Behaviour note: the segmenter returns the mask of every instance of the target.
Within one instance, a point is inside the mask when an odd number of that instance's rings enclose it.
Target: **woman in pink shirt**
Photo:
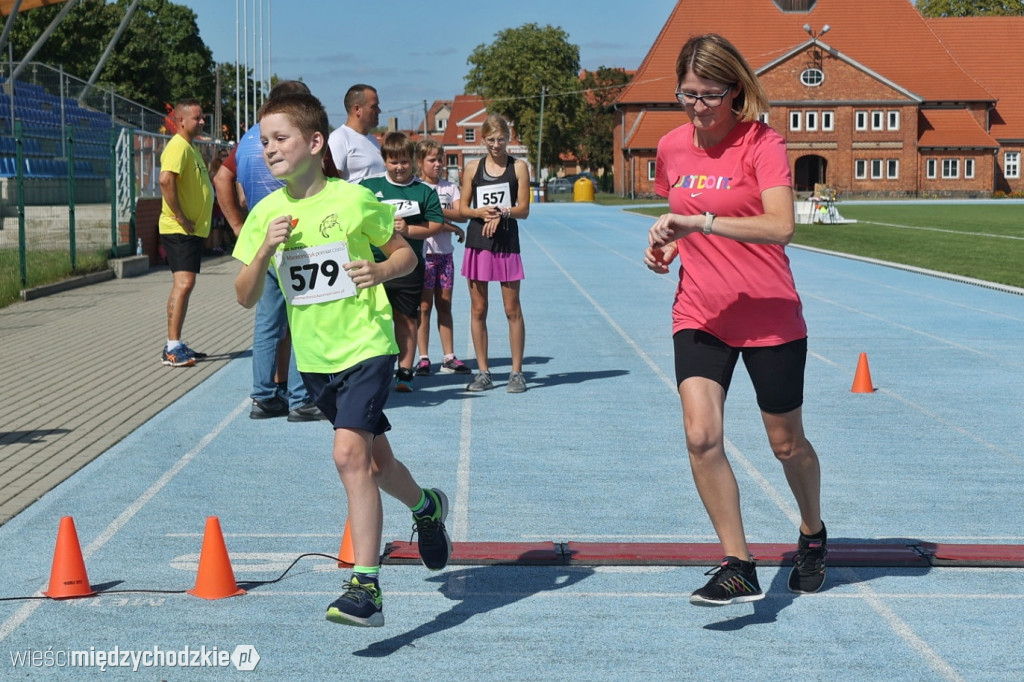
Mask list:
[[[707,584],[690,595],[691,604],[713,606],[758,600],[764,597],[745,538],[737,483],[724,449],[724,406],[734,367],[741,356],[751,379],[771,447],[782,466],[801,513],[800,536],[788,587],[798,593],[817,592],[825,581],[826,532],[820,516],[820,469],[817,455],[804,434],[801,411],[807,342],[801,304],[784,249],[794,233],[793,192],[785,142],[774,130],[756,119],[768,106],[768,99],[750,66],[731,43],[715,33],[689,39],[677,59],[677,96],[691,122],[668,133],[660,141],[657,154],[655,189],[669,200],[669,212],[658,218],[651,229],[644,263],[654,272],[665,274],[678,254],[680,279],[673,307],[673,333],[677,383],[682,404],[687,447],[695,484],[726,554]]]

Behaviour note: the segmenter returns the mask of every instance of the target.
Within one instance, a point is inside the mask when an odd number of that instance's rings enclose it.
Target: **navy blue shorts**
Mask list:
[[[741,355],[756,393],[759,409],[770,414],[785,414],[802,406],[807,346],[806,338],[775,346],[738,348],[729,346],[713,335],[699,330],[681,330],[673,336],[677,386],[690,377],[703,377],[717,382],[728,392],[736,362]]]
[[[390,430],[391,426],[383,411],[393,380],[396,355],[387,355],[367,359],[339,373],[327,374],[301,372],[303,381],[312,399],[335,428],[344,428],[368,431],[375,436]]]
[[[389,280],[384,282],[384,288],[393,311],[418,320],[420,306],[424,284],[425,266],[423,262],[418,262],[416,268],[407,275]]]

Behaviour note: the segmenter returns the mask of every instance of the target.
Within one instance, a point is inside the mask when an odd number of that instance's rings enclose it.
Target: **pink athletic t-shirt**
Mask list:
[[[732,347],[773,346],[806,337],[807,332],[789,263],[783,246],[745,243],[712,234],[707,236],[697,231],[679,240],[680,278],[673,307],[673,334],[684,329],[704,330]],[[764,214],[760,193],[772,187],[791,186],[791,176],[784,138],[761,122],[739,122],[722,142],[708,150],[695,147],[692,123],[675,128],[660,140],[657,152],[655,191],[668,199],[671,213],[691,215],[709,211],[719,216],[745,217]]]

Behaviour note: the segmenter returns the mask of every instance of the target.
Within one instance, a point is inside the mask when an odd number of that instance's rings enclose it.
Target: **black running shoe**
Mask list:
[[[414,527],[414,533],[418,535],[418,549],[423,565],[433,571],[441,570],[446,566],[452,551],[452,544],[446,530],[444,523],[448,513],[449,504],[446,495],[440,490],[435,488],[423,491],[434,500],[434,512],[428,516],[420,516],[413,513]]]
[[[345,584],[346,592],[329,606],[326,615],[326,619],[335,623],[365,627],[380,627],[384,625],[384,617],[382,611],[382,595],[378,587],[372,583],[362,585],[354,575],[350,581]]]
[[[704,573],[713,577],[705,586],[690,594],[690,604],[702,606],[720,606],[760,600],[765,596],[759,585],[756,573],[756,566],[753,561],[745,562],[733,556],[727,556],[722,561],[719,567]]]
[[[788,581],[789,590],[796,593],[805,594],[814,593],[820,590],[824,583],[826,574],[827,542],[827,536],[823,525],[822,538],[810,538],[801,533],[798,542],[798,548],[793,560],[794,565],[791,571]]]

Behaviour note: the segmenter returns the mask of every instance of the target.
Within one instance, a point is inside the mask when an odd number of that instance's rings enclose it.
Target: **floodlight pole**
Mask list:
[[[103,54],[98,62],[83,91],[78,97],[79,101],[83,100],[85,96],[97,80],[99,75],[104,67],[114,47],[119,41],[131,18],[139,5],[140,0],[133,0],[114,35],[108,44]]]

